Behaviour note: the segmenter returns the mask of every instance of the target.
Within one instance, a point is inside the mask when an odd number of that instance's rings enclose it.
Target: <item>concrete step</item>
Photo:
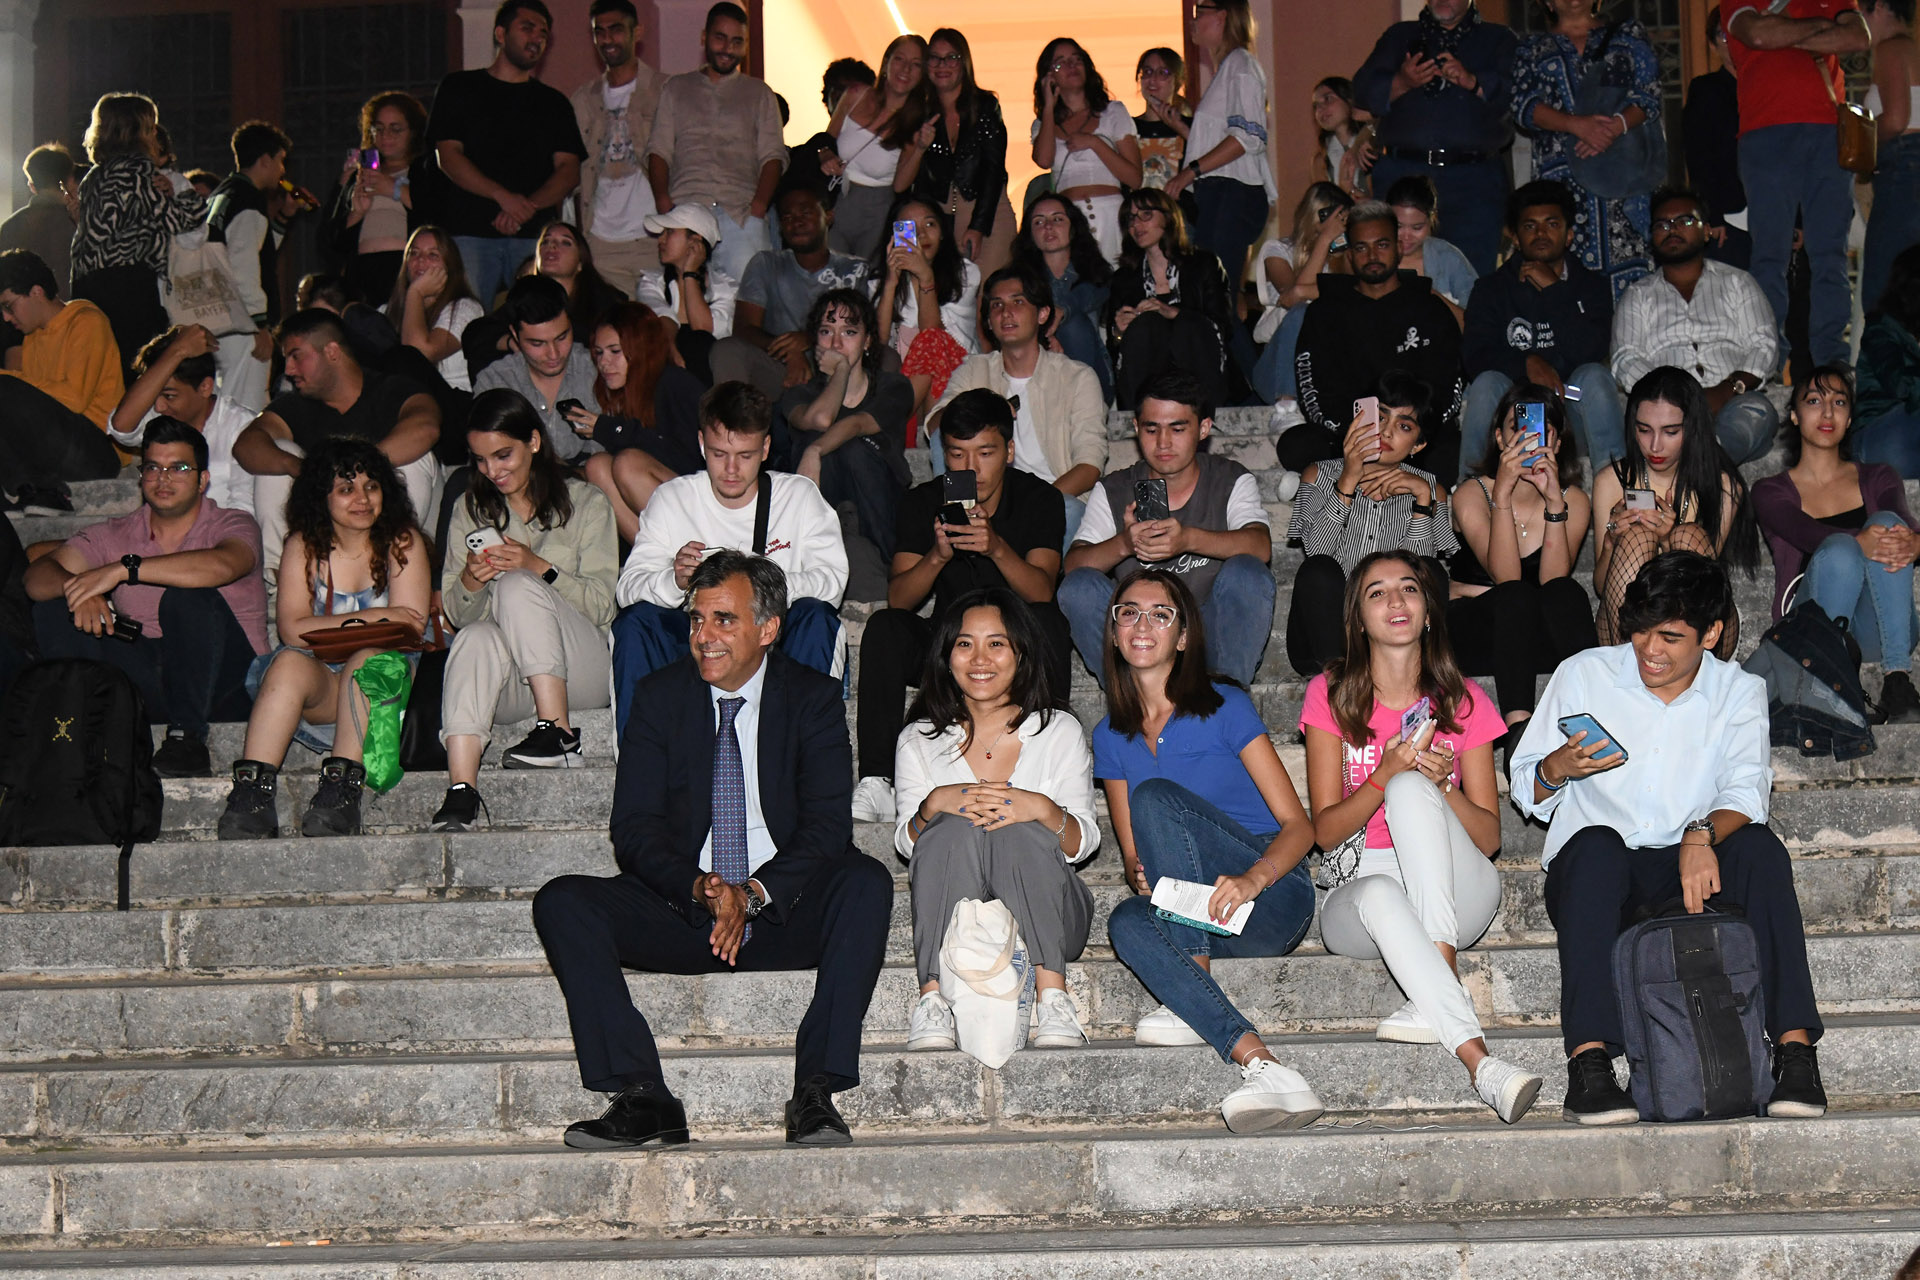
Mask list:
[[[654,1238],[711,1231],[763,1236],[1021,1228],[1038,1223],[1093,1228],[1171,1226],[1202,1215],[1215,1224],[1447,1218],[1577,1212],[1600,1214],[1838,1208],[1909,1201],[1920,1116],[1882,1111],[1804,1123],[1757,1120],[1585,1131],[1544,1116],[1510,1129],[1495,1122],[1233,1137],[1214,1127],[1194,1132],[1095,1131],[939,1141],[867,1137],[851,1146],[796,1153],[768,1139],[719,1139],[663,1150],[584,1156],[557,1146],[419,1150],[370,1155],[339,1153],[182,1156],[26,1155],[0,1162],[0,1240],[17,1246],[232,1244],[323,1238],[335,1241]],[[1457,1248],[1445,1275],[1461,1274]]]

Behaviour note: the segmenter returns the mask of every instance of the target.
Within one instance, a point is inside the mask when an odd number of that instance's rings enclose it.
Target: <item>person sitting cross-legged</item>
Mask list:
[[[1718,562],[1691,551],[1670,551],[1651,560],[1628,587],[1619,614],[1624,643],[1575,655],[1556,671],[1511,760],[1511,795],[1524,815],[1548,823],[1542,861],[1547,911],[1557,932],[1560,978],[1560,1021],[1570,1077],[1562,1118],[1585,1125],[1629,1124],[1640,1118],[1634,1102],[1616,1081],[1613,1060],[1625,1043],[1612,963],[1615,940],[1636,909],[1682,900],[1690,914],[1727,905],[1741,907],[1757,943],[1774,1082],[1767,1115],[1817,1119],[1827,1108],[1814,1045],[1822,1035],[1789,853],[1767,823],[1772,776],[1766,687],[1762,679],[1712,655],[1734,600],[1726,571]],[[1562,716],[1590,716],[1609,737],[1595,741],[1559,730]]]
[[[689,1141],[685,1109],[667,1085],[653,1029],[633,1003],[622,969],[689,974],[816,969],[813,999],[796,1032],[794,1094],[786,1107],[787,1141],[802,1145],[843,1145],[852,1139],[831,1095],[858,1085],[862,1023],[884,959],[894,889],[888,869],[853,846],[850,801],[852,765],[839,684],[774,650],[787,604],[786,577],[773,560],[722,549],[698,564],[688,583],[691,652],[641,682],[624,738],[614,788],[611,835],[619,876],[564,875],[542,887],[532,906],[534,924],[565,999],[583,1087],[616,1095],[603,1115],[568,1127],[568,1147],[605,1148]]]

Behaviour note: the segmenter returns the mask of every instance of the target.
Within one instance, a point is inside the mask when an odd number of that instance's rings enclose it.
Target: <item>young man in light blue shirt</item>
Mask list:
[[[1775,1082],[1768,1115],[1816,1119],[1827,1108],[1813,1045],[1821,1033],[1788,850],[1766,825],[1772,774],[1764,681],[1711,655],[1734,603],[1725,571],[1717,562],[1692,552],[1669,552],[1651,561],[1628,588],[1619,618],[1632,643],[1585,651],[1560,665],[1512,757],[1512,795],[1522,813],[1550,824],[1542,858],[1548,911],[1557,931],[1561,978],[1561,1023],[1570,1066],[1564,1118],[1582,1124],[1631,1124],[1639,1112],[1615,1078],[1611,1060],[1625,1041],[1612,975],[1613,944],[1635,909],[1681,899],[1690,913],[1725,904],[1741,906],[1758,942]],[[1558,729],[1562,717],[1587,715],[1617,741]]]

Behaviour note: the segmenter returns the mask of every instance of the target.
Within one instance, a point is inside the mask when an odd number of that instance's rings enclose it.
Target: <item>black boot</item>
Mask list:
[[[361,833],[360,801],[365,779],[365,770],[362,763],[331,755],[322,762],[320,783],[302,821],[302,835],[309,837],[356,835]]]
[[[233,765],[233,786],[217,828],[218,839],[268,839],[278,837],[277,808],[277,766],[242,758]]]
[[[1888,672],[1884,679],[1874,713],[1869,719],[1875,724],[1905,724],[1920,723],[1920,693],[1916,692],[1908,672]]]

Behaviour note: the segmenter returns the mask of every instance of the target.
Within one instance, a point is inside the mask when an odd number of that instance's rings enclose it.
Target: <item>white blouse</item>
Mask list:
[[[1082,834],[1079,852],[1067,861],[1078,865],[1096,851],[1101,836],[1093,810],[1092,759],[1083,728],[1070,712],[1055,710],[1042,726],[1041,714],[1030,715],[1016,733],[1022,746],[1007,785],[1046,796],[1075,818]],[[979,782],[961,753],[966,726],[953,726],[934,738],[927,737],[928,721],[920,720],[906,726],[897,740],[895,765],[896,825],[895,847],[902,856],[910,859],[915,845],[908,826],[928,794],[937,786]]]
[[[1195,110],[1185,151],[1185,162],[1197,161],[1228,137],[1240,141],[1246,153],[1227,164],[1210,170],[1203,176],[1229,178],[1264,189],[1270,202],[1276,198],[1277,189],[1269,161],[1269,104],[1266,78],[1257,61],[1245,50],[1235,50],[1225,58]]]
[[[474,321],[482,317],[484,310],[480,303],[470,298],[460,298],[442,308],[439,315],[429,320],[430,331],[444,331],[457,340],[461,338],[466,328]],[[435,369],[451,389],[463,391],[472,390],[468,362],[462,350],[456,348],[449,356],[437,362]],[[389,305],[383,305],[379,311],[398,328],[402,317],[390,314]]]
[[[1068,149],[1063,130],[1056,126],[1056,140],[1053,166],[1054,190],[1059,191],[1082,186],[1119,186],[1123,185],[1094,150],[1073,152]],[[1109,102],[1092,126],[1091,131],[1104,139],[1117,150],[1122,139],[1138,135],[1134,119],[1121,102],[1114,100]],[[1034,120],[1029,140],[1037,140],[1040,134],[1041,121]]]
[[[979,293],[982,279],[979,267],[971,261],[963,260],[963,278],[960,293],[954,300],[939,304],[942,328],[958,343],[966,354],[972,355],[978,352],[977,322]],[[918,304],[916,293],[908,281],[897,288],[894,323],[895,347],[903,354],[917,332]],[[871,292],[877,300],[881,286],[877,277],[870,281]]]

